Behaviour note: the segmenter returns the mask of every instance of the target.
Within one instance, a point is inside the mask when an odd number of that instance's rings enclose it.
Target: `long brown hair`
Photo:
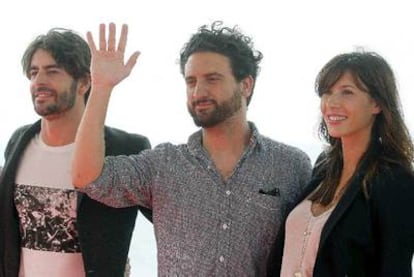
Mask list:
[[[359,172],[363,164],[366,173],[362,180],[362,184],[365,195],[369,198],[369,184],[380,170],[385,170],[392,165],[398,165],[410,171],[413,171],[414,147],[408,129],[404,122],[402,110],[395,78],[393,71],[384,58],[374,52],[366,52],[362,51],[342,54],[335,56],[323,67],[317,76],[315,83],[315,89],[319,97],[328,91],[341,77],[345,72],[349,72],[356,81],[358,85],[372,97],[381,108],[381,112],[376,116],[372,130],[369,146],[360,160],[355,172]],[[326,205],[332,202],[341,176],[343,165],[343,156],[340,138],[330,137],[326,124],[322,118],[319,127],[319,137],[329,144],[324,153],[318,160],[315,166],[315,174],[321,174],[325,178],[310,199]]]

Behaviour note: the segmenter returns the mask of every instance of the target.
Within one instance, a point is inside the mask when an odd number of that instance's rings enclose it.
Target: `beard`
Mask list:
[[[215,108],[210,111],[202,111],[198,112],[194,110],[197,103],[197,101],[190,103],[187,107],[190,114],[191,115],[196,126],[204,128],[213,127],[218,124],[224,121],[235,114],[236,112],[240,110],[241,106],[242,94],[240,90],[235,90],[231,98],[227,100],[220,104],[218,104],[215,100],[211,100]]]
[[[74,106],[76,98],[77,81],[72,81],[69,90],[64,91],[61,93],[57,93],[57,91],[46,87],[39,88],[39,90],[44,90],[51,92],[54,96],[55,101],[51,103],[36,103],[36,98],[34,93],[32,93],[32,100],[36,113],[41,116],[47,116],[59,114],[69,110]]]

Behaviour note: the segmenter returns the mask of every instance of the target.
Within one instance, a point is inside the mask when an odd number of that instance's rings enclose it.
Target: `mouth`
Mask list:
[[[33,96],[35,99],[39,99],[39,100],[48,98],[53,96],[54,95],[54,91],[52,89],[41,87],[43,88],[37,88],[33,94]]]
[[[192,103],[194,109],[204,109],[215,104],[215,101],[211,100],[197,100]]]
[[[346,120],[347,118],[346,116],[334,115],[328,115],[326,118],[329,120],[327,121],[334,122],[338,122]]]
[[[33,95],[36,97],[47,97],[52,96],[52,93],[50,92],[37,92]]]

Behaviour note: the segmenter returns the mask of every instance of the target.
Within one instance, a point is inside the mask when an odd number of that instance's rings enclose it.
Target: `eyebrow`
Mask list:
[[[202,76],[206,78],[213,77],[223,77],[224,75],[220,73],[216,72],[211,72],[213,73],[207,73]],[[187,77],[186,75],[185,80],[191,80],[196,78],[192,75],[188,76]]]
[[[342,85],[338,88],[341,89],[359,89],[358,86],[350,84],[345,84],[343,85]],[[332,91],[332,87],[333,88],[332,86],[328,91]]]
[[[47,70],[48,69],[60,69],[63,67],[56,64],[50,64],[52,65],[48,65],[41,67],[43,68]],[[40,68],[39,66],[35,66],[33,65],[31,66],[30,66],[29,70],[39,69]]]
[[[216,72],[212,72],[214,73],[210,73],[203,75],[206,77],[223,77],[224,75],[220,73]]]

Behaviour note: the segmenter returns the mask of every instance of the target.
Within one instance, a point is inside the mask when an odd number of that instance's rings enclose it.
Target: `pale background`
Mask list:
[[[30,123],[39,118],[33,111],[29,93],[28,82],[22,73],[20,62],[22,53],[33,38],[53,27],[63,27],[73,29],[83,35],[90,29],[97,38],[98,23],[127,23],[131,29],[126,53],[139,50],[143,53],[130,77],[117,87],[112,98],[107,121],[109,125],[146,135],[154,146],[161,142],[170,141],[176,143],[185,142],[189,134],[196,130],[185,106],[185,87],[177,64],[179,52],[183,44],[199,26],[217,20],[223,20],[226,25],[238,24],[243,31],[254,38],[256,48],[263,52],[264,59],[248,115],[249,119],[255,122],[261,132],[274,139],[300,147],[314,160],[321,146],[316,134],[319,101],[313,90],[314,79],[319,69],[336,54],[361,47],[378,52],[389,61],[397,76],[406,120],[410,130],[414,134],[414,32],[414,18],[408,1],[372,1],[356,0],[346,1],[298,0],[294,1],[240,0],[183,1],[177,0],[146,1],[108,0],[92,1],[53,1],[49,0],[27,1],[14,0],[0,3],[1,49],[0,53],[1,71],[0,115],[2,119],[0,131],[0,152],[3,153],[6,142],[15,128],[23,124]],[[152,227],[140,215],[130,253],[134,276],[156,276],[156,252]],[[5,161],[1,155],[0,165]]]

